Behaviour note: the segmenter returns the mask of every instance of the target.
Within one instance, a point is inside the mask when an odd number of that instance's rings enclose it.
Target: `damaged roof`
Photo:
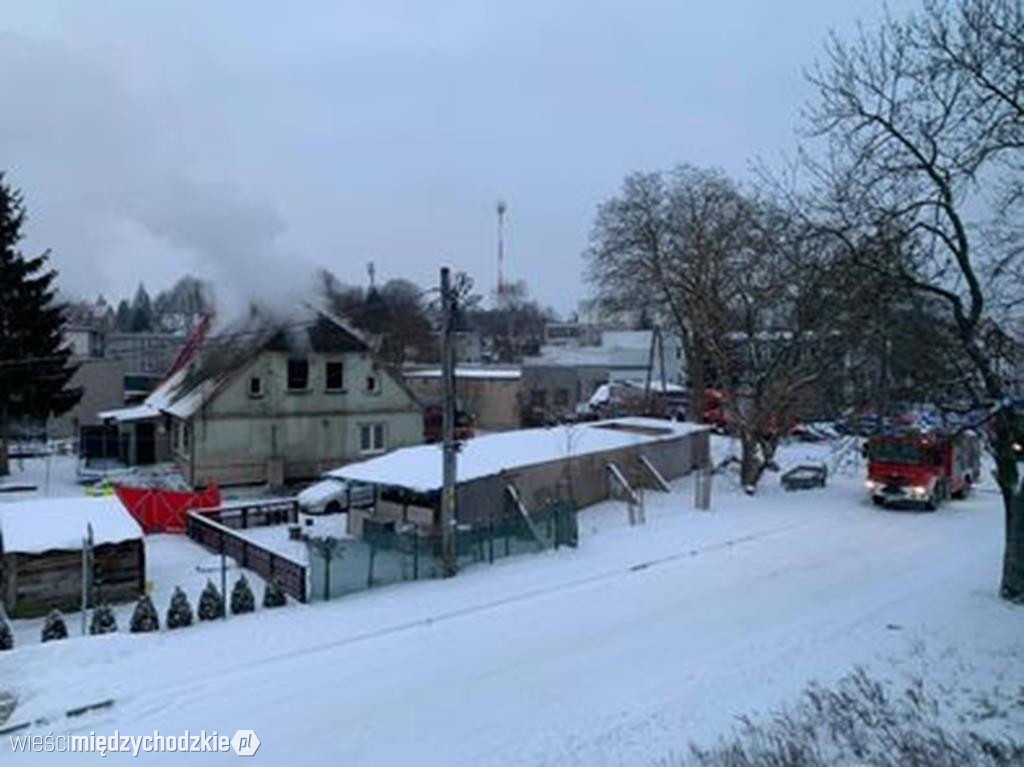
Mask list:
[[[293,353],[298,356],[314,353],[332,353],[371,352],[370,346],[359,334],[342,320],[322,310],[305,307],[304,316],[283,319],[254,308],[246,318],[229,326],[206,340],[189,363],[166,379],[140,406],[101,413],[101,418],[122,421],[144,419],[166,413],[183,418],[192,416],[224,385],[240,370],[262,351]]]

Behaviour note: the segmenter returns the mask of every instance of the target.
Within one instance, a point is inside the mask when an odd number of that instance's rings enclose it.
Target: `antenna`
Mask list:
[[[496,205],[497,223],[497,295],[499,302],[503,299],[506,288],[504,276],[504,219],[507,208],[505,200],[499,199]]]

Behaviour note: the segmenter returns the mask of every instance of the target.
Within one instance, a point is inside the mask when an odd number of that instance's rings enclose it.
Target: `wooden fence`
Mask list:
[[[210,551],[235,559],[241,567],[253,570],[266,580],[276,578],[285,592],[301,602],[307,601],[307,567],[251,541],[236,531],[240,529],[297,523],[298,517],[298,505],[293,499],[231,503],[214,509],[205,509],[187,512],[186,531],[188,537]]]

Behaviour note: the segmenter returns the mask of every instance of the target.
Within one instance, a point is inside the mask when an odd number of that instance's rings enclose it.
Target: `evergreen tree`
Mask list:
[[[284,606],[286,603],[286,598],[280,583],[277,578],[272,578],[267,583],[265,588],[263,602],[264,608],[272,608]]]
[[[41,641],[45,643],[49,641],[68,638],[68,631],[63,617],[59,610],[55,609],[48,614],[43,626],[41,636]]]
[[[53,415],[60,415],[73,407],[81,397],[81,390],[67,387],[76,367],[68,364],[71,351],[63,346],[63,308],[57,300],[54,283],[57,273],[47,268],[48,252],[33,258],[23,256],[17,246],[21,239],[25,213],[20,193],[5,184],[0,172],[0,476],[8,473],[7,446],[14,420],[31,419],[42,421]]]
[[[204,621],[216,620],[225,616],[225,607],[223,598],[212,582],[208,580],[206,586],[201,594],[198,607],[198,614],[199,620]]]
[[[193,622],[193,611],[186,595],[180,587],[175,587],[169,606],[167,614],[166,623],[168,629],[173,629],[190,626]]]
[[[148,594],[143,594],[139,599],[133,612],[130,623],[130,631],[133,633],[142,633],[159,631],[159,619],[158,614],[152,600]]]
[[[93,610],[89,628],[89,634],[94,635],[112,633],[117,631],[117,625],[116,618],[112,609],[108,604],[101,604]]]
[[[127,300],[123,299],[119,302],[114,319],[114,328],[119,332],[130,332],[132,321],[132,312],[130,304]]]
[[[13,633],[8,623],[2,613],[0,613],[0,652],[13,649],[14,645],[14,640]]]
[[[150,332],[154,330],[154,313],[151,299],[143,284],[140,283],[133,300],[131,307],[131,319],[129,331],[134,333],[143,332]]]
[[[234,585],[231,595],[231,610],[232,614],[240,614],[253,612],[255,608],[255,598],[246,578],[243,574],[238,579]]]

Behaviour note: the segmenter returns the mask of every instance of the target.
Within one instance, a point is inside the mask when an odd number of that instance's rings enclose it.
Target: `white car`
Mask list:
[[[308,514],[334,514],[346,511],[350,508],[365,508],[373,505],[375,501],[374,487],[371,485],[349,481],[326,474],[322,479],[299,493],[297,499],[301,510]]]

